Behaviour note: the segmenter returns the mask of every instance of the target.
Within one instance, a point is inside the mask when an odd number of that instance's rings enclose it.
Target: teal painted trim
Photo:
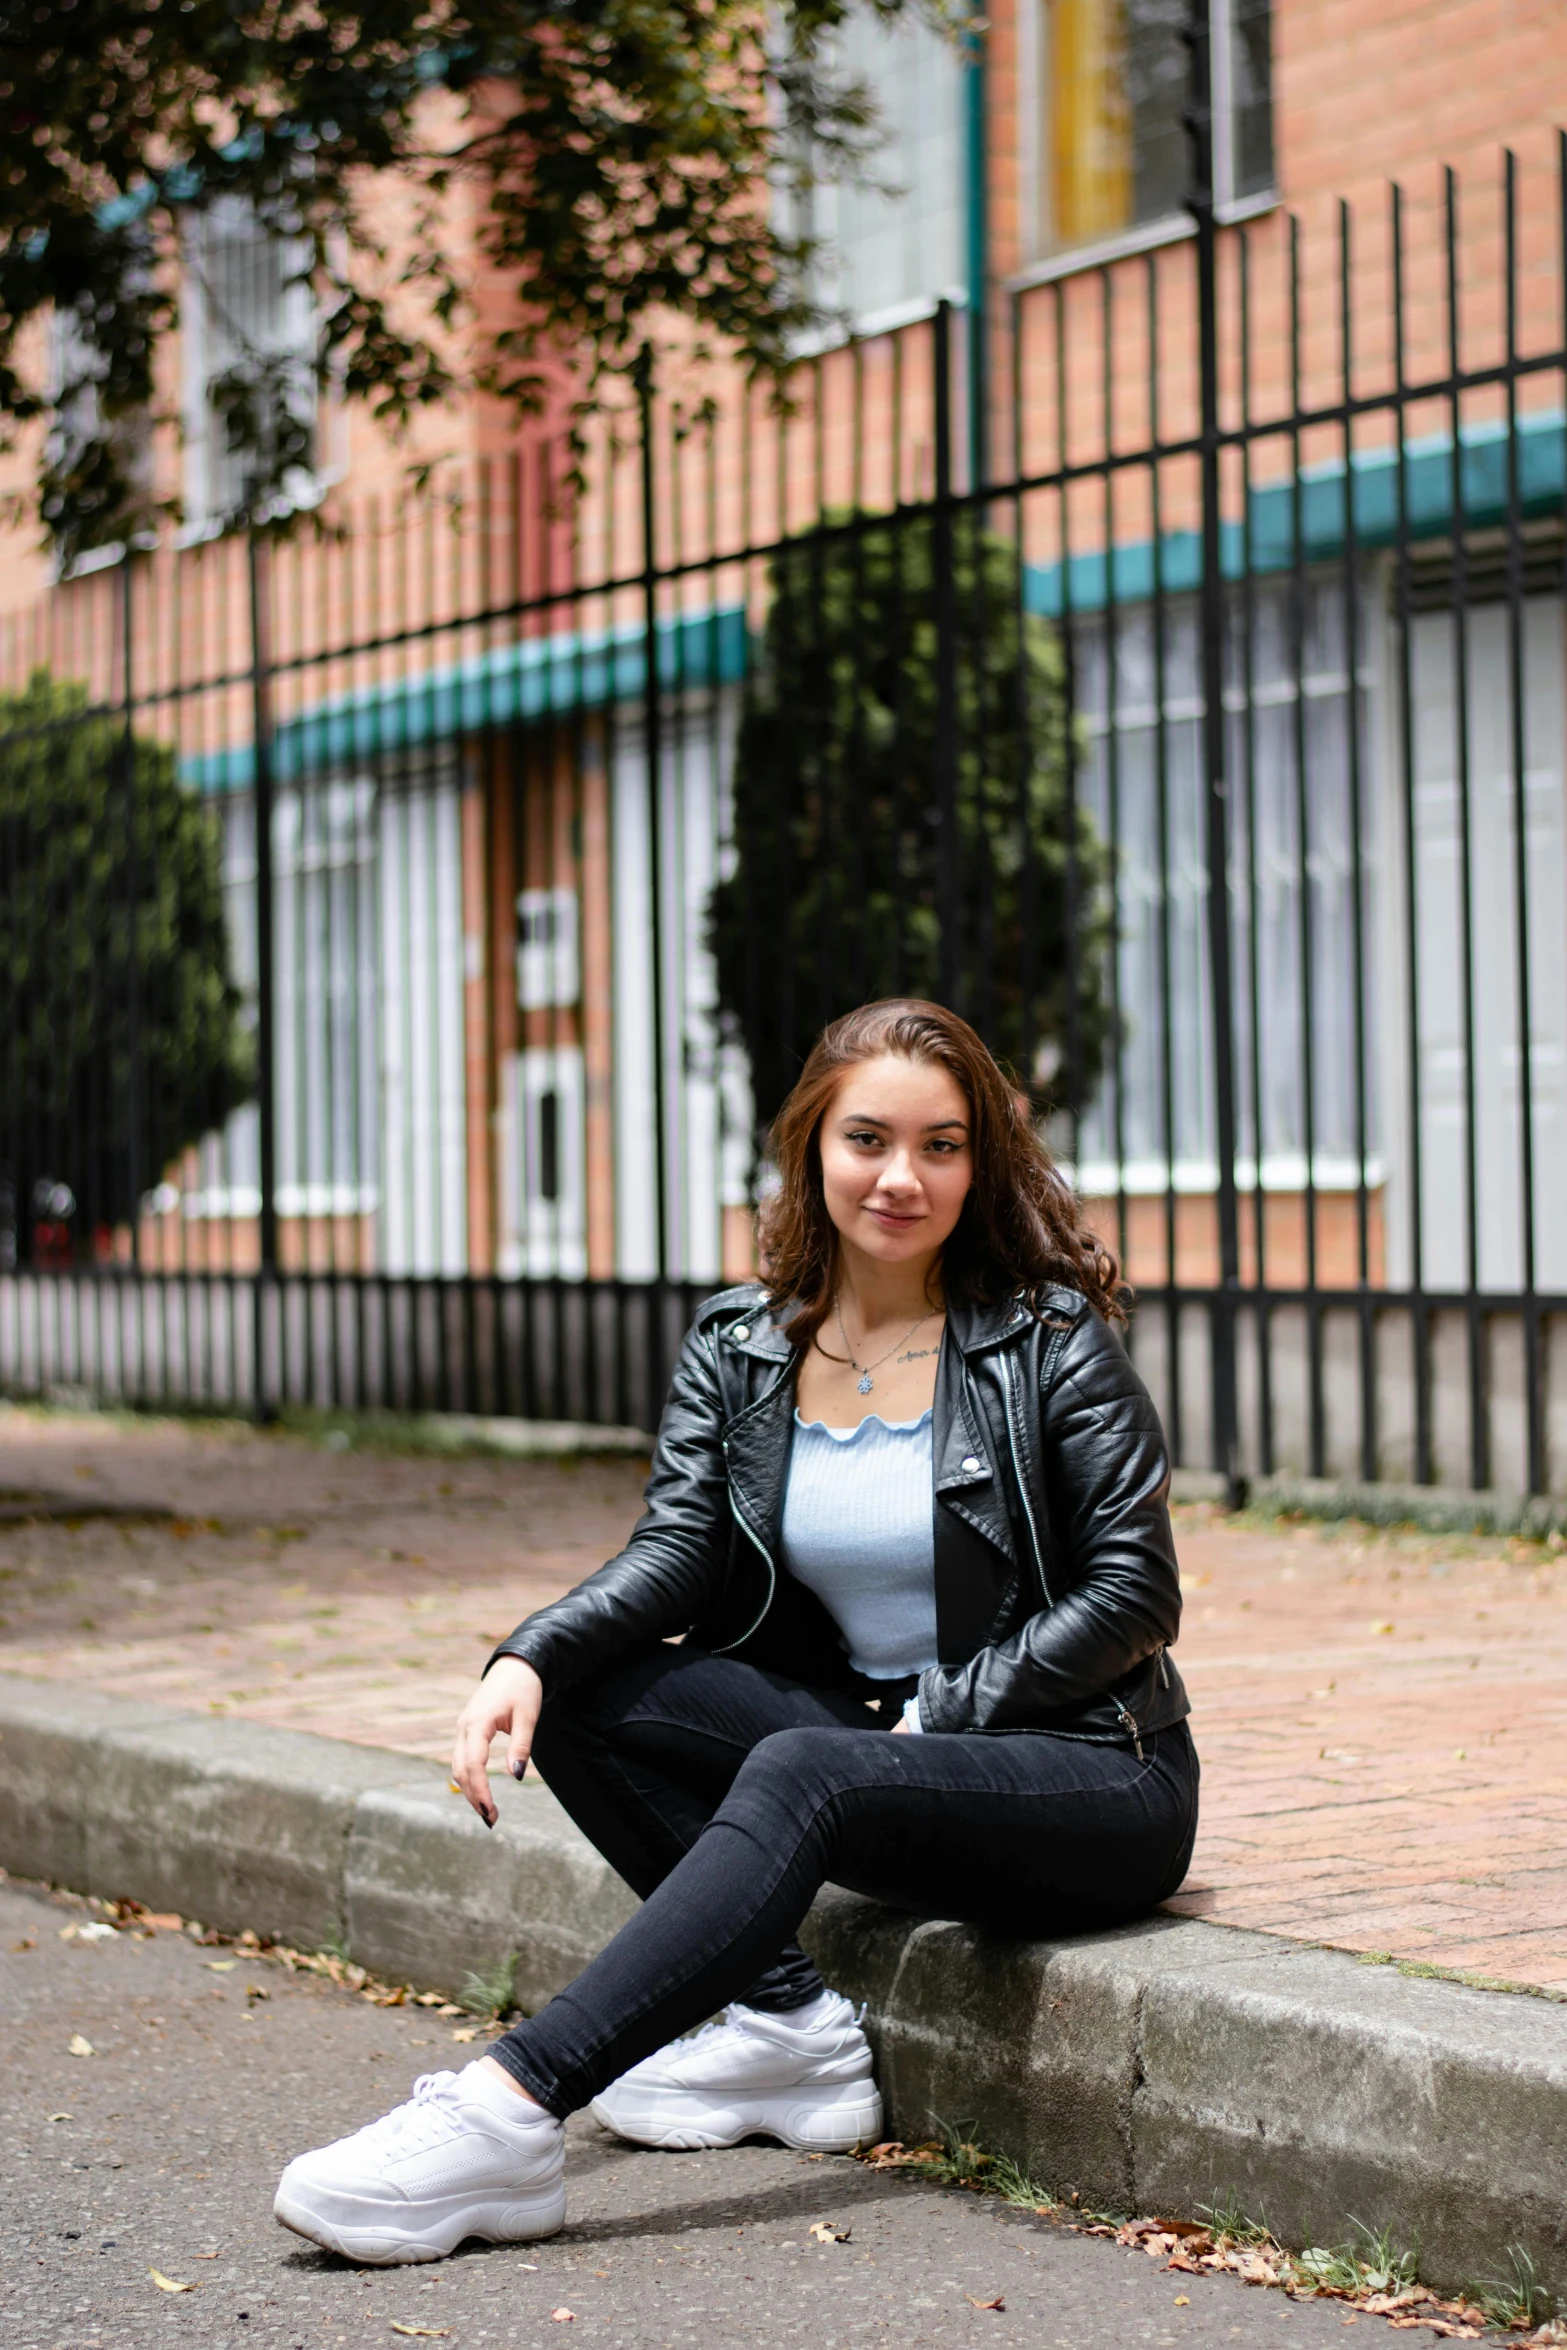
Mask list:
[[[1301,559],[1312,564],[1343,556],[1347,542],[1368,553],[1394,546],[1398,538],[1399,464],[1395,450],[1376,450],[1356,456],[1347,474],[1341,463],[1311,468],[1298,483]],[[1155,592],[1155,545],[1147,541],[1118,544],[1108,566],[1102,551],[1073,556],[1067,574],[1060,565],[1030,566],[1024,583],[1028,609],[1048,616],[1101,610],[1108,603],[1146,602]],[[1248,535],[1251,573],[1260,577],[1290,569],[1295,561],[1296,492],[1286,480],[1253,489],[1245,525],[1234,519],[1221,527],[1221,563],[1226,579],[1244,577]],[[1561,513],[1567,494],[1567,424],[1560,415],[1543,414],[1518,420],[1517,447],[1519,505],[1524,520]],[[1480,427],[1461,436],[1458,453],[1458,504],[1466,529],[1504,523],[1508,509],[1508,436],[1504,425]],[[1408,534],[1413,541],[1446,536],[1453,527],[1453,447],[1444,436],[1405,445],[1403,465]],[[1162,587],[1167,594],[1194,592],[1200,583],[1201,543],[1197,532],[1166,533],[1159,546]]]
[[[274,738],[274,775],[280,783],[437,741],[640,700],[644,678],[641,624],[630,623],[611,631],[530,639],[426,675],[337,697],[281,722]],[[1375,451],[1343,466],[1314,468],[1299,487],[1302,559],[1313,564],[1343,555],[1348,508],[1356,548],[1373,552],[1397,540],[1398,468],[1393,451]],[[1058,618],[1067,607],[1080,614],[1149,600],[1155,589],[1155,548],[1146,541],[1118,544],[1108,565],[1102,552],[1073,556],[1068,576],[1059,565],[1027,567],[1024,598],[1030,611]],[[658,669],[666,691],[736,684],[746,676],[751,648],[744,607],[727,606],[662,621],[658,631]],[[1272,483],[1253,491],[1246,526],[1232,520],[1221,531],[1221,563],[1228,579],[1243,577],[1248,530],[1252,573],[1259,577],[1287,570],[1294,562],[1294,497],[1290,483]],[[1567,425],[1559,415],[1520,419],[1518,439],[1519,500],[1524,519],[1561,513],[1567,494]],[[1460,498],[1465,524],[1472,529],[1502,522],[1508,509],[1506,430],[1489,426],[1464,436],[1459,449]],[[1413,540],[1444,536],[1452,529],[1452,444],[1434,439],[1405,447],[1408,530]],[[252,788],[254,754],[249,743],[181,760],[181,778],[190,788],[213,794]],[[1159,570],[1165,594],[1193,593],[1200,584],[1201,543],[1198,533],[1179,530],[1161,540]]]
[[[273,775],[281,783],[423,745],[641,699],[644,683],[644,640],[640,623],[630,623],[607,632],[528,639],[445,669],[336,697],[279,723],[274,737]],[[738,682],[745,675],[749,650],[745,609],[731,605],[660,622],[657,634],[658,672],[666,691],[701,689]],[[189,788],[211,794],[251,789],[254,776],[253,747],[245,743],[181,760],[181,778]]]

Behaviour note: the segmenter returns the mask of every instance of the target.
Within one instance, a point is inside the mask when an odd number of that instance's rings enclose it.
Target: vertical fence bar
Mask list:
[[[1504,285],[1507,484],[1506,561],[1507,642],[1513,849],[1513,879],[1519,1071],[1519,1123],[1522,1319],[1527,1490],[1533,1495],[1545,1491],[1545,1411],[1541,1375],[1535,1218],[1535,1134],[1527,782],[1524,552],[1519,471],[1517,179],[1516,157],[1510,149],[1504,155]]]
[[[642,345],[635,376],[640,418],[640,483],[643,548],[644,740],[647,800],[654,1151],[655,1256],[660,1301],[650,1328],[656,1406],[663,1402],[663,1334],[662,1289],[669,1272],[663,958],[663,907],[660,680],[657,635],[657,562],[653,352],[650,344]]]
[[[1304,341],[1299,220],[1289,219],[1287,253],[1289,326],[1291,502],[1289,632],[1293,725],[1294,848],[1298,901],[1297,971],[1299,994],[1300,1115],[1303,1162],[1302,1207],[1308,1398],[1308,1473],[1319,1478],[1326,1469],[1325,1410],[1319,1260],[1316,1041],[1313,1013],[1316,991],[1316,958],[1311,866],[1313,764],[1308,726],[1305,678],[1308,639],[1302,373]]]
[[[957,694],[951,393],[951,306],[944,300],[937,305],[933,326],[935,468],[935,506],[932,522],[933,595],[936,636],[936,725],[934,791],[938,845],[937,905],[940,936],[938,971],[941,999],[953,1009],[962,1011],[961,893],[957,801]]]
[[[1170,820],[1169,661],[1163,486],[1159,255],[1150,251],[1144,269],[1149,396],[1148,417],[1149,520],[1153,554],[1151,634],[1154,725],[1154,779],[1158,868],[1159,1094],[1164,1171],[1163,1222],[1167,1378],[1166,1397],[1173,1458],[1184,1461],[1186,1424],[1180,1368],[1182,1309],[1176,1170],[1177,1130],[1173,989],[1172,852]],[[1061,331],[1062,311],[1057,305],[1057,331]]]
[[[1254,1294],[1252,1327],[1257,1379],[1255,1467],[1265,1476],[1274,1470],[1273,1346],[1266,1196],[1262,1179],[1267,1115],[1263,1083],[1262,895],[1259,883],[1258,823],[1260,806],[1256,679],[1258,605],[1253,523],[1254,413],[1252,347],[1252,289],[1250,233],[1244,226],[1239,232],[1237,301],[1240,342],[1239,407],[1242,503],[1239,672],[1242,703],[1241,748],[1245,846],[1247,1054],[1247,1089],[1252,1145],[1251,1227],[1254,1258],[1250,1278]]]
[[[1399,657],[1398,707],[1404,896],[1405,1049],[1408,1057],[1405,1113],[1409,1121],[1408,1175],[1410,1342],[1414,1395],[1414,1473],[1417,1484],[1433,1481],[1433,1444],[1429,1309],[1426,1303],[1421,1058],[1420,891],[1418,859],[1409,506],[1404,209],[1402,187],[1395,182],[1389,195],[1393,278],[1393,346],[1397,432],[1395,588]]]
[[[258,1270],[253,1305],[253,1406],[256,1419],[265,1422],[275,1417],[275,1407],[266,1394],[266,1329],[270,1300],[279,1276],[276,1196],[274,900],[270,560],[263,540],[253,527],[247,533],[247,566],[250,614],[257,953],[257,1077],[259,1146]]]
[[[1375,1479],[1379,1444],[1375,1355],[1376,1325],[1370,1286],[1369,1197],[1367,1183],[1369,1136],[1366,1015],[1365,886],[1363,866],[1363,800],[1359,688],[1361,617],[1354,433],[1354,361],[1351,214],[1347,202],[1339,205],[1340,386],[1343,410],[1343,632],[1346,675],[1349,854],[1351,904],[1357,1324],[1358,1333],[1360,1473],[1367,1482]]]
[[[1194,0],[1190,30],[1192,77],[1190,117],[1192,184],[1189,206],[1195,220],[1201,420],[1202,571],[1200,613],[1207,942],[1212,1000],[1219,1279],[1212,1315],[1212,1378],[1214,1462],[1224,1475],[1230,1507],[1239,1506],[1245,1495],[1239,1453],[1236,1325],[1239,1279],[1229,872],[1229,819],[1223,691],[1224,591],[1221,569],[1221,508],[1218,347],[1217,228],[1214,204],[1211,45],[1211,0]]]
[[[1064,925],[1066,933],[1065,1053],[1070,1141],[1068,1148],[1076,1182],[1080,1182],[1081,1147],[1082,1061],[1079,973],[1080,931],[1080,880],[1077,831],[1079,815],[1078,784],[1079,729],[1077,637],[1078,625],[1074,604],[1068,383],[1065,334],[1059,331],[1054,342],[1057,463],[1059,475],[1057,557],[1061,582],[1060,631],[1065,704],[1064,807],[1066,834]],[[1108,411],[1104,419],[1103,456],[1107,457],[1114,426]],[[1106,549],[1106,603],[1113,548]],[[1058,330],[1063,307],[1057,307]]]
[[[140,976],[138,966],[138,912],[139,876],[134,683],[134,548],[127,542],[120,566],[120,599],[122,683],[122,725],[121,750],[124,766],[127,946],[126,967],[127,1080],[126,1125],[127,1186],[133,1266],[139,1266],[143,1135],[142,1100],[143,1074],[140,1027]]]
[[[1108,902],[1111,1057],[1114,1109],[1112,1145],[1115,1163],[1117,1251],[1124,1277],[1131,1245],[1127,1166],[1125,1015],[1122,996],[1122,873],[1123,867],[1120,693],[1120,593],[1115,566],[1117,520],[1114,413],[1115,279],[1108,267],[1100,273],[1101,313],[1101,402],[1104,468],[1101,482],[1105,591],[1103,636],[1106,818],[1109,865]]]
[[[1484,1322],[1480,1306],[1478,1044],[1475,1010],[1475,901],[1468,548],[1462,451],[1462,328],[1460,299],[1458,180],[1451,167],[1445,170],[1443,220],[1446,268],[1447,394],[1450,440],[1449,465],[1453,555],[1451,599],[1453,626],[1455,756],[1457,761],[1460,892],[1460,959],[1463,1011],[1465,1218],[1465,1303],[1468,1383],[1470,1485],[1480,1490],[1490,1483],[1489,1409]]]

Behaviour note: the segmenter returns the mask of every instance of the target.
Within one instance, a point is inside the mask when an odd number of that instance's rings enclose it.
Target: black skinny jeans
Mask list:
[[[819,1690],[687,1647],[662,1647],[551,1699],[541,1716],[533,1757],[561,1804],[643,1901],[643,1907],[563,1992],[489,2051],[546,2108],[561,2117],[583,2106],[630,2066],[734,1999],[785,2011],[816,1996],[822,1979],[793,1938],[818,1890],[828,1880],[901,1909],[1037,1936],[1124,1923],[1175,1892],[1188,1868],[1197,1822],[1198,1760],[1185,1724],[1144,1739],[1141,1762],[1130,1748],[1048,1733],[892,1736],[885,1718],[856,1696]]]

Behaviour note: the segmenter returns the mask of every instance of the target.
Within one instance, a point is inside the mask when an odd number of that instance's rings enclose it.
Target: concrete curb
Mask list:
[[[1447,2290],[1502,2270],[1513,2245],[1527,2251],[1546,2289],[1567,2295],[1567,2007],[1364,1967],[1345,1954],[1167,1916],[1059,1943],[1021,1941],[942,1921],[917,1921],[830,1890],[807,1921],[806,1938],[831,1980],[867,2007],[892,2134],[923,2137],[933,2115],[964,2124],[1047,2183],[1099,2207],[1181,2214],[1234,2195],[1287,2242],[1342,2241],[1352,2217],[1418,2247],[1426,2281]],[[0,1675],[0,1865],[88,1893],[132,1896],[232,1932],[246,1927],[309,1947],[336,1940],[372,1972],[449,1991],[517,1954],[517,1997],[532,2008],[562,1986],[633,1910],[633,1899],[540,1785],[497,1783],[500,1826],[487,1833],[432,1763],[301,1734],[94,1694],[90,1721],[72,1722],[73,1688]]]

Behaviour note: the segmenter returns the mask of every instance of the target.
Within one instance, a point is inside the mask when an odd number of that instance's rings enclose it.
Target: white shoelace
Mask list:
[[[458,2075],[448,2070],[418,2077],[411,2098],[370,2127],[378,2134],[385,2132],[395,2146],[413,2151],[430,2146],[457,2133],[461,2125],[455,2109]]]
[[[746,2032],[747,2027],[743,2011],[733,2005],[726,2008],[721,2018],[714,2018],[703,2024],[696,2032],[685,2037],[680,2043],[682,2053],[710,2044],[714,2039],[730,2031]]]

